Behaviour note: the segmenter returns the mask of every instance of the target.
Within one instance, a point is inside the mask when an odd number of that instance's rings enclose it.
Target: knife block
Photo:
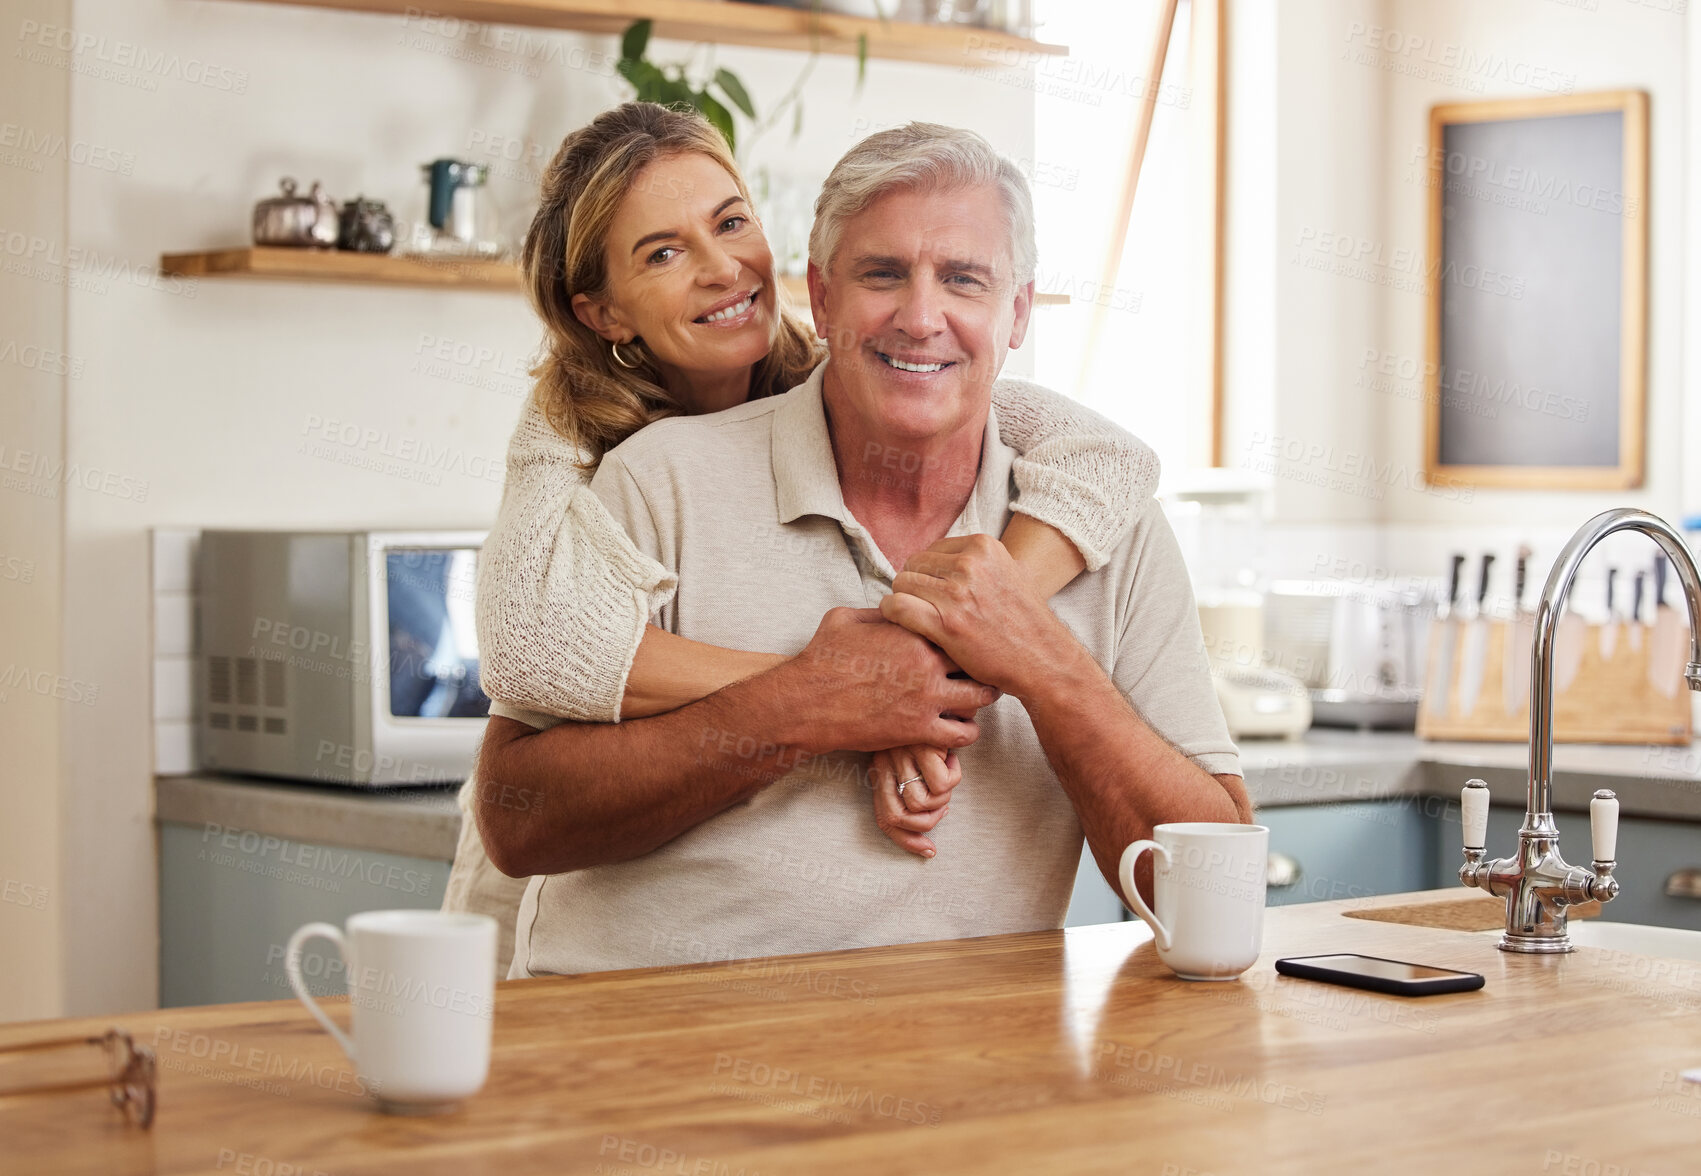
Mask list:
[[[1602,624],[1588,624],[1573,616],[1564,619],[1556,637],[1554,663],[1553,733],[1556,743],[1689,744],[1691,737],[1691,700],[1684,678],[1690,643],[1687,625],[1668,626],[1663,633],[1654,626],[1641,626],[1639,647],[1633,647],[1629,625],[1620,621],[1610,655],[1602,652]],[[1471,628],[1481,621],[1437,622],[1430,626],[1426,680],[1417,720],[1417,734],[1435,740],[1526,742],[1530,734],[1528,676],[1534,620],[1527,614],[1513,620],[1488,619],[1480,685],[1468,713],[1461,709],[1469,694],[1464,680]],[[1442,644],[1456,638],[1443,708],[1436,707],[1436,674],[1444,656]],[[1569,682],[1563,684],[1562,668],[1576,665]],[[1656,651],[1655,633],[1660,633],[1666,647]]]

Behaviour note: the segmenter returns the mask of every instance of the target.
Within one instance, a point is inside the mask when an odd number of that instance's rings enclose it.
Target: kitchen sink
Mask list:
[[[1694,960],[1701,963],[1701,931],[1686,931],[1680,928],[1656,928],[1642,922],[1607,922],[1600,919],[1576,919],[1565,924],[1574,944],[1582,948],[1603,948],[1608,951],[1625,951],[1631,955],[1651,955],[1664,960]],[[1477,932],[1486,938],[1499,938],[1500,928]]]
[[[1567,923],[1569,935],[1573,945],[1660,958],[1701,962],[1701,931],[1678,929],[1649,925],[1611,922],[1590,919]],[[1497,938],[1501,932],[1497,930],[1477,932],[1484,937]]]
[[[1578,946],[1593,947],[1670,959],[1701,961],[1701,931],[1591,919],[1568,923],[1570,939]]]
[[[1701,931],[1640,924],[1608,921],[1595,917],[1574,917],[1568,921],[1569,938],[1577,945],[1671,959],[1701,961]],[[1476,894],[1453,900],[1407,905],[1395,905],[1343,912],[1347,917],[1470,932],[1497,938],[1504,924],[1505,910],[1503,900]],[[1599,907],[1592,907],[1584,912],[1592,916]]]

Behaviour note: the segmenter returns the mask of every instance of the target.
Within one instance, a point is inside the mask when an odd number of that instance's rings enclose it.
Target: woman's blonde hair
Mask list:
[[[566,137],[543,176],[540,205],[524,242],[522,264],[528,296],[545,327],[544,355],[530,373],[536,381],[532,395],[558,433],[586,450],[586,468],[594,468],[604,453],[647,424],[685,411],[664,386],[656,361],[646,348],[624,343],[621,356],[638,364],[630,370],[614,362],[608,343],[574,316],[571,299],[581,293],[598,300],[607,294],[606,238],[618,206],[642,169],[659,159],[689,151],[705,155],[722,165],[748,204],[750,194],[721,134],[700,115],[643,102],[628,102],[600,115]],[[752,373],[750,399],[778,394],[804,381],[823,353],[813,331],[790,313],[782,289],[775,289],[777,321],[771,348]]]

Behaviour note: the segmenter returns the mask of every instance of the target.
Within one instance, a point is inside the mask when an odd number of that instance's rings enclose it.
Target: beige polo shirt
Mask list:
[[[1019,701],[1008,696],[979,712],[980,739],[960,753],[964,778],[953,794],[951,812],[932,834],[939,854],[927,861],[896,847],[876,828],[866,774],[868,756],[848,753],[815,758],[759,793],[639,859],[531,880],[519,909],[512,977],[685,963],[1057,928],[1064,918],[1083,841],[1082,831]],[[712,415],[663,419],[607,454],[591,486],[641,549],[679,576],[679,591],[654,619],[659,626],[689,638],[725,646],[793,655],[807,644],[824,613],[835,606],[872,607],[889,591],[895,570],[843,502],[823,409],[820,369],[790,392]],[[1104,569],[1079,576],[1051,604],[1150,725],[1208,773],[1238,774],[1238,759],[1214,693],[1186,569],[1161,508],[1149,500]],[[974,493],[948,534],[1001,533],[1010,517],[1014,452],[999,440],[996,419],[989,416]],[[498,704],[491,710],[544,728],[560,720]],[[1138,788],[1131,779],[1103,782],[1107,787]]]

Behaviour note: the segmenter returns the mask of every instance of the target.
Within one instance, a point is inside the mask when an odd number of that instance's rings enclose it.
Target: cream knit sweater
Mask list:
[[[678,579],[638,550],[588,487],[579,449],[556,433],[539,406],[526,407],[508,449],[500,511],[484,545],[478,571],[477,616],[481,685],[493,700],[574,720],[618,721],[628,674],[651,613],[670,599]],[[1005,378],[993,386],[992,399],[1001,436],[1020,456],[1013,466],[1019,497],[1011,508],[1053,526],[1073,542],[1091,569],[1098,569],[1157,483],[1160,465],[1152,449],[1096,413],[1031,382]]]

